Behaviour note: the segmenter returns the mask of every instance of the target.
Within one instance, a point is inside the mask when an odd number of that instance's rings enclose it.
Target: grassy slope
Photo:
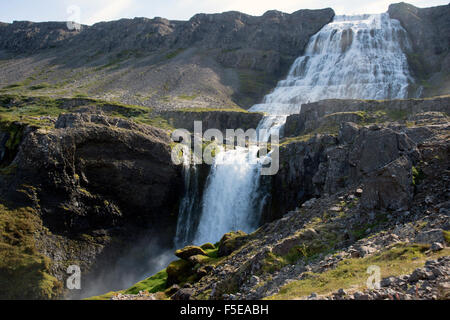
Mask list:
[[[36,246],[33,235],[42,227],[41,221],[31,208],[24,208],[12,209],[0,204],[0,299],[51,299],[57,296],[61,292],[62,286],[61,282],[49,274],[51,264],[50,259],[38,252]]]
[[[442,256],[450,255],[450,249],[447,248],[440,252],[436,253],[430,253],[428,245],[410,244],[398,244],[398,245],[369,257],[348,259],[341,261],[336,268],[320,274],[311,273],[304,279],[292,282],[282,287],[279,293],[267,298],[275,300],[296,299],[308,296],[314,292],[318,294],[328,294],[341,288],[347,289],[350,288],[356,289],[357,288],[364,289],[368,277],[367,268],[372,265],[380,266],[381,270],[381,277],[396,276],[409,273],[415,269],[424,265],[425,260]]]

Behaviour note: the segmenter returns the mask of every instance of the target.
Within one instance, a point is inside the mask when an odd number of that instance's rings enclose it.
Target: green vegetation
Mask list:
[[[165,59],[167,59],[167,60],[175,58],[177,56],[185,50],[184,48],[181,48],[177,49],[173,51],[172,51],[165,55]]]
[[[421,182],[425,177],[423,172],[420,168],[416,168],[414,165],[412,168],[412,173],[413,185],[415,186],[421,183]]]
[[[367,272],[367,268],[372,265],[378,265],[381,269],[381,277],[396,276],[412,272],[414,269],[423,265],[426,259],[447,255],[450,253],[448,248],[438,253],[429,253],[429,245],[405,244],[397,244],[389,249],[365,258],[356,258],[343,260],[338,264],[336,268],[319,274],[313,273],[308,273],[305,279],[292,282],[282,287],[278,294],[270,297],[267,299],[294,299],[304,297],[309,295],[313,292],[320,294],[325,294],[330,293],[340,288],[364,288],[368,276]]]
[[[55,298],[62,292],[62,284],[54,277],[50,275],[51,266],[51,262],[49,258],[39,253],[35,245],[34,238],[34,234],[42,227],[40,219],[31,208],[22,208],[12,209],[0,204],[0,284],[0,299],[50,299]]]
[[[141,106],[124,104],[116,102],[110,102],[91,98],[87,98],[83,95],[80,95],[76,98],[81,99],[77,105],[69,108],[63,106],[71,99],[54,99],[41,96],[29,97],[18,95],[5,94],[0,96],[0,122],[4,128],[14,122],[19,122],[25,124],[49,129],[53,127],[53,124],[48,117],[57,118],[60,114],[75,111],[82,106],[93,106],[102,111],[109,116],[132,120],[138,123],[147,124],[167,130],[174,130],[174,128],[168,124],[167,120],[159,116],[154,114],[151,108]]]
[[[53,86],[48,83],[44,82],[42,83],[30,86],[29,89],[32,90],[38,90],[47,88],[51,88]]]
[[[272,88],[276,86],[277,80],[277,76],[265,72],[250,70],[238,70],[238,74],[240,85],[240,93],[238,99],[240,105],[249,106],[254,104],[265,94]]]
[[[179,94],[178,99],[191,101],[195,99],[198,95],[196,94],[191,95],[187,95],[183,94],[184,95],[180,95]]]
[[[175,110],[175,112],[225,112],[233,112],[250,113],[250,112],[246,110],[236,106],[232,106],[226,107],[223,108],[218,106],[217,108],[198,107],[190,108],[180,108]]]
[[[137,283],[128,289],[121,292],[127,294],[137,294],[141,291],[146,291],[152,293],[163,291],[165,290],[168,275],[167,274],[166,269],[165,269],[144,280]]]
[[[444,238],[448,245],[449,243],[450,245],[450,231],[443,230],[444,236]]]

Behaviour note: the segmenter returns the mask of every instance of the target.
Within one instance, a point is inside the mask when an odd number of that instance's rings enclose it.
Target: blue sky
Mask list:
[[[96,22],[114,20],[121,18],[146,17],[151,18],[156,16],[179,20],[187,20],[196,13],[213,13],[234,10],[254,15],[260,15],[268,10],[274,9],[289,13],[301,9],[311,9],[331,7],[339,14],[372,13],[386,12],[389,4],[398,1],[392,0],[277,0],[168,0],[162,1],[146,0],[16,0],[0,0],[0,22],[11,22],[15,20],[46,21],[75,21],[90,25]],[[411,0],[407,2],[420,7],[426,7],[447,4],[449,0]]]

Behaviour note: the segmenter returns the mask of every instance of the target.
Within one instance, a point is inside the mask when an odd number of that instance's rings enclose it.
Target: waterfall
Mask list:
[[[195,217],[196,201],[198,198],[198,171],[196,166],[190,166],[190,160],[187,154],[183,153],[183,168],[182,168],[184,175],[184,195],[180,203],[176,232],[174,243],[177,248],[182,247],[193,240],[193,232],[196,222]]]
[[[291,68],[286,79],[279,82],[273,92],[265,96],[262,103],[253,106],[249,111],[260,111],[266,114],[259,124],[257,129],[266,129],[270,132],[282,131],[287,115],[300,112],[301,104],[330,98],[389,99],[406,97],[410,78],[406,57],[401,48],[409,46],[406,33],[397,20],[390,19],[387,13],[372,15],[338,16],[310,39],[304,55],[296,59]],[[265,194],[259,191],[261,161],[251,161],[258,151],[251,147],[219,152],[216,156],[204,191],[200,219],[193,242],[197,244],[217,241],[226,232],[239,229],[249,232],[258,227]],[[268,135],[258,137],[267,142]]]

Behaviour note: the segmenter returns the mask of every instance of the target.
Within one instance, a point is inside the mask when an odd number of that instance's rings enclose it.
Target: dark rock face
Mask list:
[[[35,182],[42,191],[38,196],[44,209],[43,199],[48,199],[50,206],[46,208],[44,216],[54,223],[61,223],[60,228],[67,224],[76,230],[90,229],[114,224],[119,217],[136,216],[145,216],[154,210],[159,210],[172,201],[171,196],[174,186],[170,181],[176,181],[177,171],[170,159],[169,139],[165,132],[154,128],[135,125],[123,120],[115,120],[102,116],[86,114],[66,114],[61,116],[56,123],[57,130],[47,134],[32,132],[25,138],[14,161],[18,168],[19,175],[18,180]],[[104,212],[89,213],[81,206],[77,207],[74,200],[68,191],[72,189],[75,193],[77,188],[81,188],[88,193],[99,194],[106,200],[110,198],[116,200],[120,210],[113,205],[106,206],[112,211],[108,214]],[[58,202],[63,203],[67,203],[71,207],[68,214],[61,214],[59,209],[50,204]],[[163,216],[158,215],[153,217],[165,220]],[[105,219],[110,222],[105,224]]]
[[[333,194],[349,186],[364,186],[362,204],[367,208],[372,208],[396,210],[407,207],[412,193],[412,166],[422,159],[417,147],[436,133],[431,127],[409,127],[391,122],[388,126],[375,124],[363,126],[348,122],[343,122],[338,126],[336,135],[318,134],[308,139],[308,134],[303,141],[287,143],[280,146],[280,171],[272,178],[271,185],[272,200],[268,210],[269,220],[275,218],[269,215],[294,209],[307,199],[327,194]],[[300,114],[289,116],[286,128],[287,134],[304,134],[312,131],[317,126],[326,122],[330,114],[337,114],[341,112],[378,110],[383,108],[406,111],[410,120],[422,123],[420,119],[438,113],[431,110],[439,110],[446,114],[450,111],[449,97],[432,99],[423,99],[383,101],[327,100],[305,105]],[[443,121],[442,125],[448,125],[448,121]]]
[[[27,21],[15,21],[11,24],[0,24],[0,49],[13,51],[17,53],[30,52],[34,52],[41,49],[51,48],[56,46],[64,40],[80,33],[76,30],[68,30],[66,22],[47,22],[35,23]]]
[[[344,122],[357,122],[364,121],[365,113],[369,113],[378,111],[382,111],[407,115],[433,111],[440,112],[447,112],[450,108],[450,97],[444,96],[431,99],[410,99],[388,100],[384,101],[376,100],[359,100],[337,99],[329,99],[311,103],[303,104],[301,110],[300,114],[295,114],[288,116],[285,126],[285,136],[289,137],[296,136],[311,132],[322,126],[332,127]]]
[[[226,129],[236,129],[240,128],[244,130],[251,129],[255,129],[262,118],[264,114],[252,112],[230,111],[183,111],[170,111],[162,112],[161,116],[168,120],[168,123],[175,128],[185,129],[191,132],[194,132],[194,121],[201,121],[203,131],[213,128],[221,131],[225,134]]]
[[[426,81],[427,85],[424,89],[423,96],[440,95],[449,93],[450,83],[449,72],[450,74],[450,40],[448,35],[450,34],[450,5],[446,5],[427,8],[418,8],[404,2],[390,5],[388,11],[391,18],[399,20],[408,33],[412,43],[412,48],[407,50],[408,60],[410,66],[416,78],[420,81]]]
[[[57,22],[35,23],[26,21],[0,25],[1,38],[0,47],[4,49],[14,50],[18,52],[25,52],[57,46],[80,45],[85,46],[89,44],[104,50],[120,50],[120,48],[157,50],[166,47],[185,48],[194,46],[209,49],[238,50],[246,48],[257,50],[269,51],[273,50],[283,54],[294,56],[299,55],[308,42],[310,36],[317,32],[322,26],[332,20],[334,13],[331,8],[319,10],[300,10],[291,14],[284,13],[277,11],[268,11],[262,16],[256,17],[237,12],[227,12],[219,14],[197,14],[188,21],[171,21],[161,18],[150,19],[144,18],[126,19],[110,22],[103,22],[90,26],[82,26],[81,31],[72,31],[68,30],[65,22]],[[34,43],[40,43],[39,47],[30,43],[30,39]],[[51,36],[42,41],[48,32]]]
[[[367,209],[375,209],[382,208],[390,210],[396,210],[408,207],[413,195],[412,176],[411,170],[412,168],[411,161],[407,158],[402,156],[380,169],[370,174],[366,179],[365,188],[362,196],[361,205]]]
[[[36,248],[43,254],[50,258],[52,274],[61,281],[65,281],[67,265],[76,260],[87,280],[90,272],[103,272],[113,268],[119,257],[129,256],[128,264],[132,264],[132,259],[138,259],[133,270],[146,269],[145,254],[154,245],[158,248],[171,247],[176,225],[178,196],[181,192],[182,184],[181,172],[171,161],[168,133],[160,129],[98,114],[80,113],[70,113],[59,116],[54,129],[48,130],[26,127],[16,155],[9,167],[15,167],[14,171],[6,175],[2,170],[0,182],[0,194],[5,203],[12,203],[16,207],[31,207],[42,224],[42,231],[34,235]]]

